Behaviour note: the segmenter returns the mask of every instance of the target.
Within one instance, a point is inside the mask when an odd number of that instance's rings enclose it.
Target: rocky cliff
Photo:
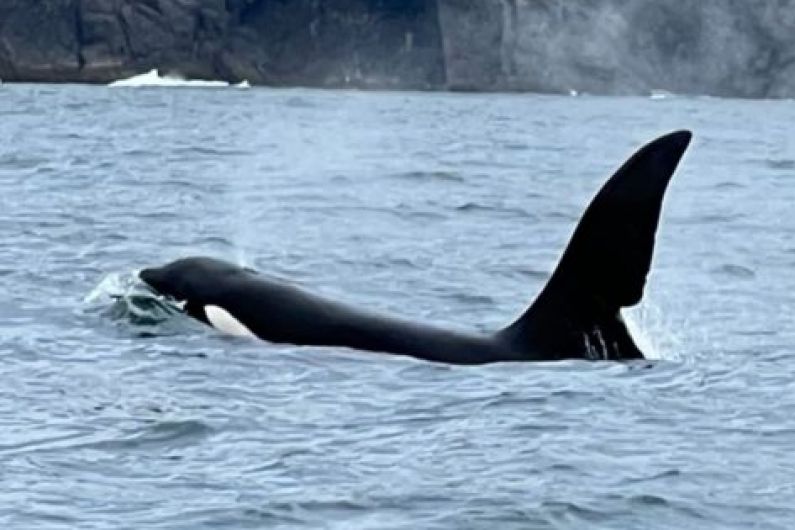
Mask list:
[[[344,86],[478,90],[525,90],[549,92],[644,93],[657,89],[674,92],[749,97],[795,97],[795,0],[123,0],[0,0],[0,78],[7,81],[106,82],[156,68],[188,76],[275,85]]]
[[[501,47],[502,87],[523,90],[564,91],[570,90],[612,94],[645,93],[657,89],[678,93],[749,97],[793,97],[795,91],[795,0],[505,0],[501,2],[503,17]],[[486,35],[483,40],[492,41],[492,36]]]
[[[276,85],[355,86],[430,88],[444,85],[436,3],[423,0],[0,0],[0,78],[10,81],[63,81],[106,82],[156,68],[165,73],[174,72],[187,76]]]

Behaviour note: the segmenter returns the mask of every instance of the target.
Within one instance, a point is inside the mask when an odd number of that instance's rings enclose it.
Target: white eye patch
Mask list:
[[[255,337],[255,335],[243,324],[223,308],[213,305],[208,305],[203,308],[208,321],[215,329],[227,334],[240,337]]]

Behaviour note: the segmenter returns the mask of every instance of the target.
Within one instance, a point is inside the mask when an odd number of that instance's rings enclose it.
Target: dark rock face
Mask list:
[[[444,82],[439,29],[435,2],[420,0],[307,0],[298,2],[294,0],[238,0],[231,14],[230,31],[218,57],[217,67],[223,78],[244,79],[274,85],[295,85],[396,87],[429,88],[441,86]]]
[[[499,1],[464,0],[439,1],[439,16],[444,50],[445,76],[448,88],[455,90],[481,90],[500,89],[505,87],[505,63],[503,39],[508,32],[504,25],[504,4]]]
[[[3,0],[0,4],[0,79],[12,79],[47,80],[61,77],[67,78],[80,69],[79,48],[77,29],[78,12],[73,0],[57,0],[45,2],[28,2],[24,0]]]
[[[478,90],[527,90],[548,92],[645,93],[657,89],[674,92],[749,97],[795,97],[795,0],[429,0],[0,0],[0,78],[9,81],[62,81],[107,82],[157,68],[187,76],[274,85],[286,85]]]
[[[574,2],[563,0],[505,0],[500,7],[505,16],[503,30],[504,84],[510,88],[621,94],[644,93],[657,89],[680,93],[746,97],[795,96],[795,0],[581,0]]]
[[[426,88],[444,86],[444,72],[435,2],[417,0],[144,0],[0,0],[0,78],[9,81],[69,81],[106,82],[156,68],[188,76],[277,85],[351,86]]]

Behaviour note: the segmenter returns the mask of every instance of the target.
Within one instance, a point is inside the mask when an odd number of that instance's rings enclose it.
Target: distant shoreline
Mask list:
[[[766,0],[682,2],[678,0],[609,0],[585,4],[526,3],[515,0],[338,0],[332,3],[308,1],[220,0],[39,0],[0,4],[0,77],[5,83],[22,82],[106,84],[157,69],[189,79],[200,79],[276,87],[293,87],[484,92],[526,92],[546,94],[647,95],[655,91],[725,97],[762,98],[795,98],[795,32],[791,31],[795,0],[771,3]]]

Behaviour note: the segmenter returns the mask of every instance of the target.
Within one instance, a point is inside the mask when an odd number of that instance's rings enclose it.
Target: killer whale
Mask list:
[[[621,308],[635,305],[641,300],[651,263],[664,194],[672,176],[690,142],[692,133],[680,130],[655,139],[635,152],[600,189],[582,216],[552,276],[527,310],[514,322],[490,335],[469,334],[365,311],[308,292],[290,284],[268,278],[252,270],[209,257],[183,258],[163,266],[143,269],[138,276],[154,290],[183,303],[186,314],[235,335],[252,335],[271,342],[313,346],[336,346],[410,356],[430,361],[457,364],[479,364],[507,361],[545,361],[575,358],[594,360],[643,359],[621,316]]]

